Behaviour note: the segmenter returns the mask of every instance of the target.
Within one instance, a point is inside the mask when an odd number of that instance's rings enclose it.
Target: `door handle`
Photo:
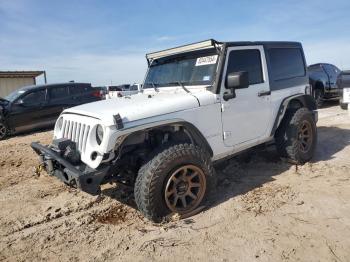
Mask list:
[[[260,91],[258,94],[259,97],[264,96],[271,95],[271,91],[270,90],[268,91]]]

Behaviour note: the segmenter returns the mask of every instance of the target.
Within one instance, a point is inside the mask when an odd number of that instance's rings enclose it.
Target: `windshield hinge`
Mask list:
[[[225,140],[230,137],[231,137],[232,133],[228,131],[224,131],[223,134],[223,140]]]

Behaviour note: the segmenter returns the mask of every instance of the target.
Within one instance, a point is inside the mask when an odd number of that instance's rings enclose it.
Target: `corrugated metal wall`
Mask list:
[[[21,87],[25,86],[32,85],[35,83],[34,78],[0,78],[0,97],[4,97],[6,96],[13,91],[20,88]]]

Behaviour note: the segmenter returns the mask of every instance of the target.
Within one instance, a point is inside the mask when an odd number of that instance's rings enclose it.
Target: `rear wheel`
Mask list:
[[[210,157],[207,153],[200,148],[191,144],[177,144],[166,148],[155,154],[153,158],[140,168],[135,185],[135,200],[140,211],[148,218],[156,222],[160,222],[163,218],[172,213],[177,213],[181,215],[194,213],[215,185],[215,176]]]
[[[341,98],[339,101],[339,106],[340,104],[341,109],[346,110],[348,109],[348,104],[347,103],[343,103],[343,101]]]
[[[299,109],[289,109],[286,114],[276,134],[276,143],[277,149],[281,157],[287,158],[294,163],[302,164],[310,160],[313,156],[315,149],[317,141],[317,135],[316,124],[313,117],[312,113],[306,108],[301,108]]]
[[[1,120],[0,123],[0,140],[5,139],[8,134],[8,130],[6,125]]]

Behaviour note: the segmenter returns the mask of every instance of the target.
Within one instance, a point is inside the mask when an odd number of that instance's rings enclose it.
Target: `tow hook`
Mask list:
[[[42,171],[45,170],[45,166],[48,174],[52,176],[54,171],[53,164],[52,160],[50,159],[44,160],[44,155],[39,155],[39,164],[35,169],[35,174],[38,176],[40,176]]]
[[[35,171],[34,171],[36,176],[40,177],[38,176],[40,176],[42,171],[43,171],[44,167],[43,164],[39,164],[39,165],[35,167]]]

